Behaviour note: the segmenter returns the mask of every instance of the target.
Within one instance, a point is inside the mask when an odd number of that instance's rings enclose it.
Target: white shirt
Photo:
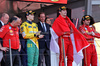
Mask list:
[[[4,25],[4,24],[0,19],[0,21],[2,25],[3,27]]]
[[[43,26],[44,25],[45,31],[47,31],[46,26],[44,21],[44,24],[42,22],[40,21],[42,28]]]

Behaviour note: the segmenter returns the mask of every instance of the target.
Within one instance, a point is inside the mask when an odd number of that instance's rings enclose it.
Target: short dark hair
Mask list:
[[[95,22],[93,17],[89,15],[90,19],[90,25],[93,25]],[[83,21],[86,21],[82,19],[81,18],[81,23],[83,26]]]
[[[40,16],[40,14],[45,14],[46,15],[44,12],[40,12],[38,15],[39,18]]]
[[[18,14],[16,15],[18,18],[22,18],[22,16]]]
[[[12,22],[17,20],[17,17],[12,17],[9,21],[11,24]]]

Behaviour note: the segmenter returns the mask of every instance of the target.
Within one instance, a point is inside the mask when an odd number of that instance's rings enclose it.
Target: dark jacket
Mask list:
[[[45,23],[46,27],[46,30],[48,31],[44,32],[40,22],[37,23],[38,27],[38,30],[41,31],[41,34],[44,35],[44,38],[38,40],[39,42],[39,49],[43,49],[47,47],[49,50],[50,48],[50,37],[51,39],[50,34],[50,28],[49,24]]]

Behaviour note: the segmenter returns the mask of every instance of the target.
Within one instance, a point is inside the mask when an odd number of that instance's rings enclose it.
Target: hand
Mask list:
[[[93,37],[95,34],[93,31],[92,33]]]
[[[43,38],[45,36],[43,35],[39,35],[39,38]]]
[[[86,34],[94,36],[96,34],[93,32],[89,32]]]
[[[6,52],[6,50],[7,52],[9,48],[5,47],[1,47],[1,50]]]
[[[20,52],[21,48],[21,45],[19,45],[19,47],[18,51]]]
[[[41,32],[42,31],[38,31],[36,34],[36,36],[40,34]]]
[[[73,29],[71,27],[70,33],[72,34],[73,33]]]

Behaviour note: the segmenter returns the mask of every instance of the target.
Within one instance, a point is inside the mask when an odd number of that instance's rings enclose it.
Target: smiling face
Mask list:
[[[83,24],[86,25],[90,25],[90,19],[88,20],[83,21]]]
[[[67,10],[66,9],[64,10],[59,11],[59,12],[62,17],[66,17],[67,15]]]
[[[45,22],[45,14],[43,13],[41,13],[39,19],[41,22]]]
[[[34,14],[29,14],[27,17],[26,15],[27,19],[27,20],[32,21],[34,20]]]

